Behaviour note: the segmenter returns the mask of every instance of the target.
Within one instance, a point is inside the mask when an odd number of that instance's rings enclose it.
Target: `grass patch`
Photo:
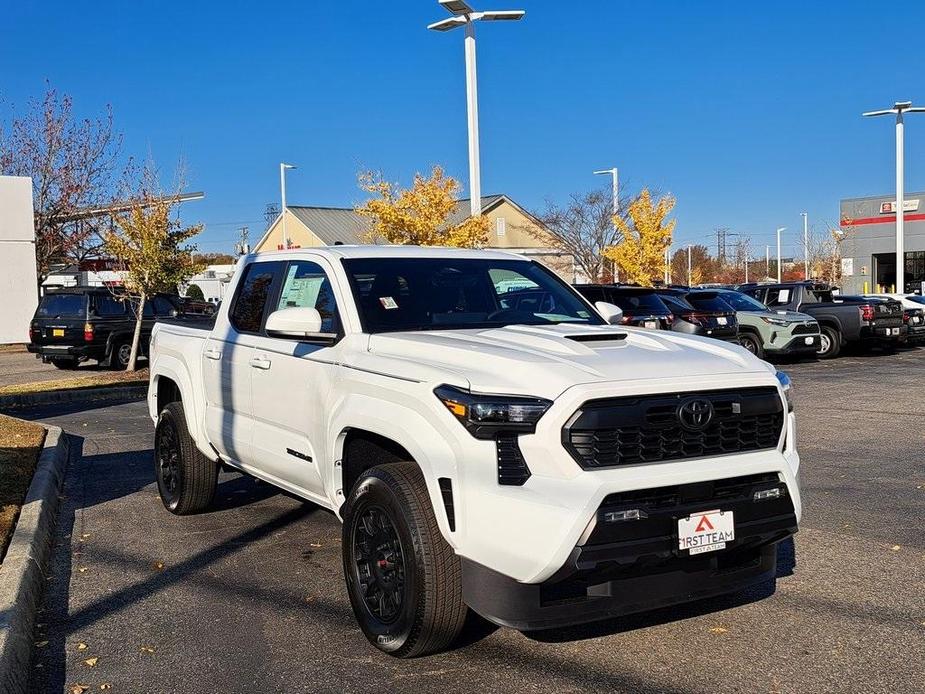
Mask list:
[[[25,344],[4,344],[0,346],[0,354],[5,353],[25,353],[27,350]]]
[[[65,390],[88,390],[113,385],[133,385],[148,384],[148,369],[144,368],[134,372],[120,371],[104,372],[91,376],[75,378],[65,378],[53,380],[11,385],[0,387],[0,395],[14,395],[30,393]]]
[[[25,495],[32,478],[45,438],[45,429],[39,425],[10,417],[5,415],[0,415],[0,558],[4,555],[15,525]]]

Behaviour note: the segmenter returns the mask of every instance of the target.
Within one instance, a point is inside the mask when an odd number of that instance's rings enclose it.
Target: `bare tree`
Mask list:
[[[33,184],[33,201],[36,235],[36,255],[40,282],[47,276],[50,265],[56,261],[78,261],[97,254],[101,248],[101,224],[107,224],[106,218],[75,214],[78,210],[103,207],[113,200],[113,171],[121,145],[121,136],[113,132],[111,108],[107,107],[105,117],[79,120],[73,115],[71,97],[61,96],[53,89],[48,89],[41,102],[33,101],[27,114],[12,121],[8,129],[0,129],[0,172],[7,175],[31,177]]]
[[[610,281],[613,277],[612,262],[603,256],[604,249],[622,240],[622,235],[613,222],[613,205],[611,192],[607,190],[572,194],[564,207],[548,201],[545,211],[533,214],[539,223],[528,227],[528,232],[541,242],[573,257],[576,269],[587,281],[594,282]],[[620,210],[626,210],[633,197],[621,197]]]

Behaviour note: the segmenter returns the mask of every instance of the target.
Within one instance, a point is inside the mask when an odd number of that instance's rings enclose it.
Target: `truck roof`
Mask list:
[[[520,259],[526,260],[527,258],[519,254],[493,249],[466,249],[442,247],[429,247],[398,245],[337,245],[264,252],[247,257],[249,262],[259,258],[267,258],[295,259],[312,254],[326,255],[331,258],[447,258]]]

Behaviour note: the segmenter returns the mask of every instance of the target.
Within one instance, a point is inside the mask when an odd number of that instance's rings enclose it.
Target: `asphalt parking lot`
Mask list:
[[[341,577],[339,525],[332,515],[238,474],[222,474],[215,510],[195,517],[175,518],[162,509],[153,480],[150,423],[141,402],[77,409],[34,410],[24,415],[58,424],[75,436],[34,665],[34,691],[70,691],[73,686],[111,684],[110,692],[444,692],[453,691],[812,692],[925,691],[925,479],[922,383],[925,379],[925,349],[784,366],[795,380],[806,513],[795,545],[784,546],[777,584],[729,598],[581,628],[531,634],[472,625],[461,645],[451,652],[412,661],[391,660],[370,646],[355,625]]]
[[[80,364],[78,368],[71,370],[61,370],[50,364],[45,364],[33,354],[28,352],[23,348],[8,348],[0,352],[0,387],[10,385],[65,379],[91,377],[110,370],[92,360]]]

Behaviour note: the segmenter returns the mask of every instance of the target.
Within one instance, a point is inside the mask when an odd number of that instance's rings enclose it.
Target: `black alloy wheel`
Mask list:
[[[179,435],[175,424],[171,418],[160,423],[156,430],[155,439],[156,474],[159,491],[165,506],[170,510],[174,510],[179,500],[179,491],[183,482]]]
[[[385,624],[393,623],[397,618],[405,601],[405,575],[406,569],[401,540],[393,522],[384,508],[373,506],[366,509],[354,522],[352,530],[356,579],[362,593],[365,606],[373,616]]]

